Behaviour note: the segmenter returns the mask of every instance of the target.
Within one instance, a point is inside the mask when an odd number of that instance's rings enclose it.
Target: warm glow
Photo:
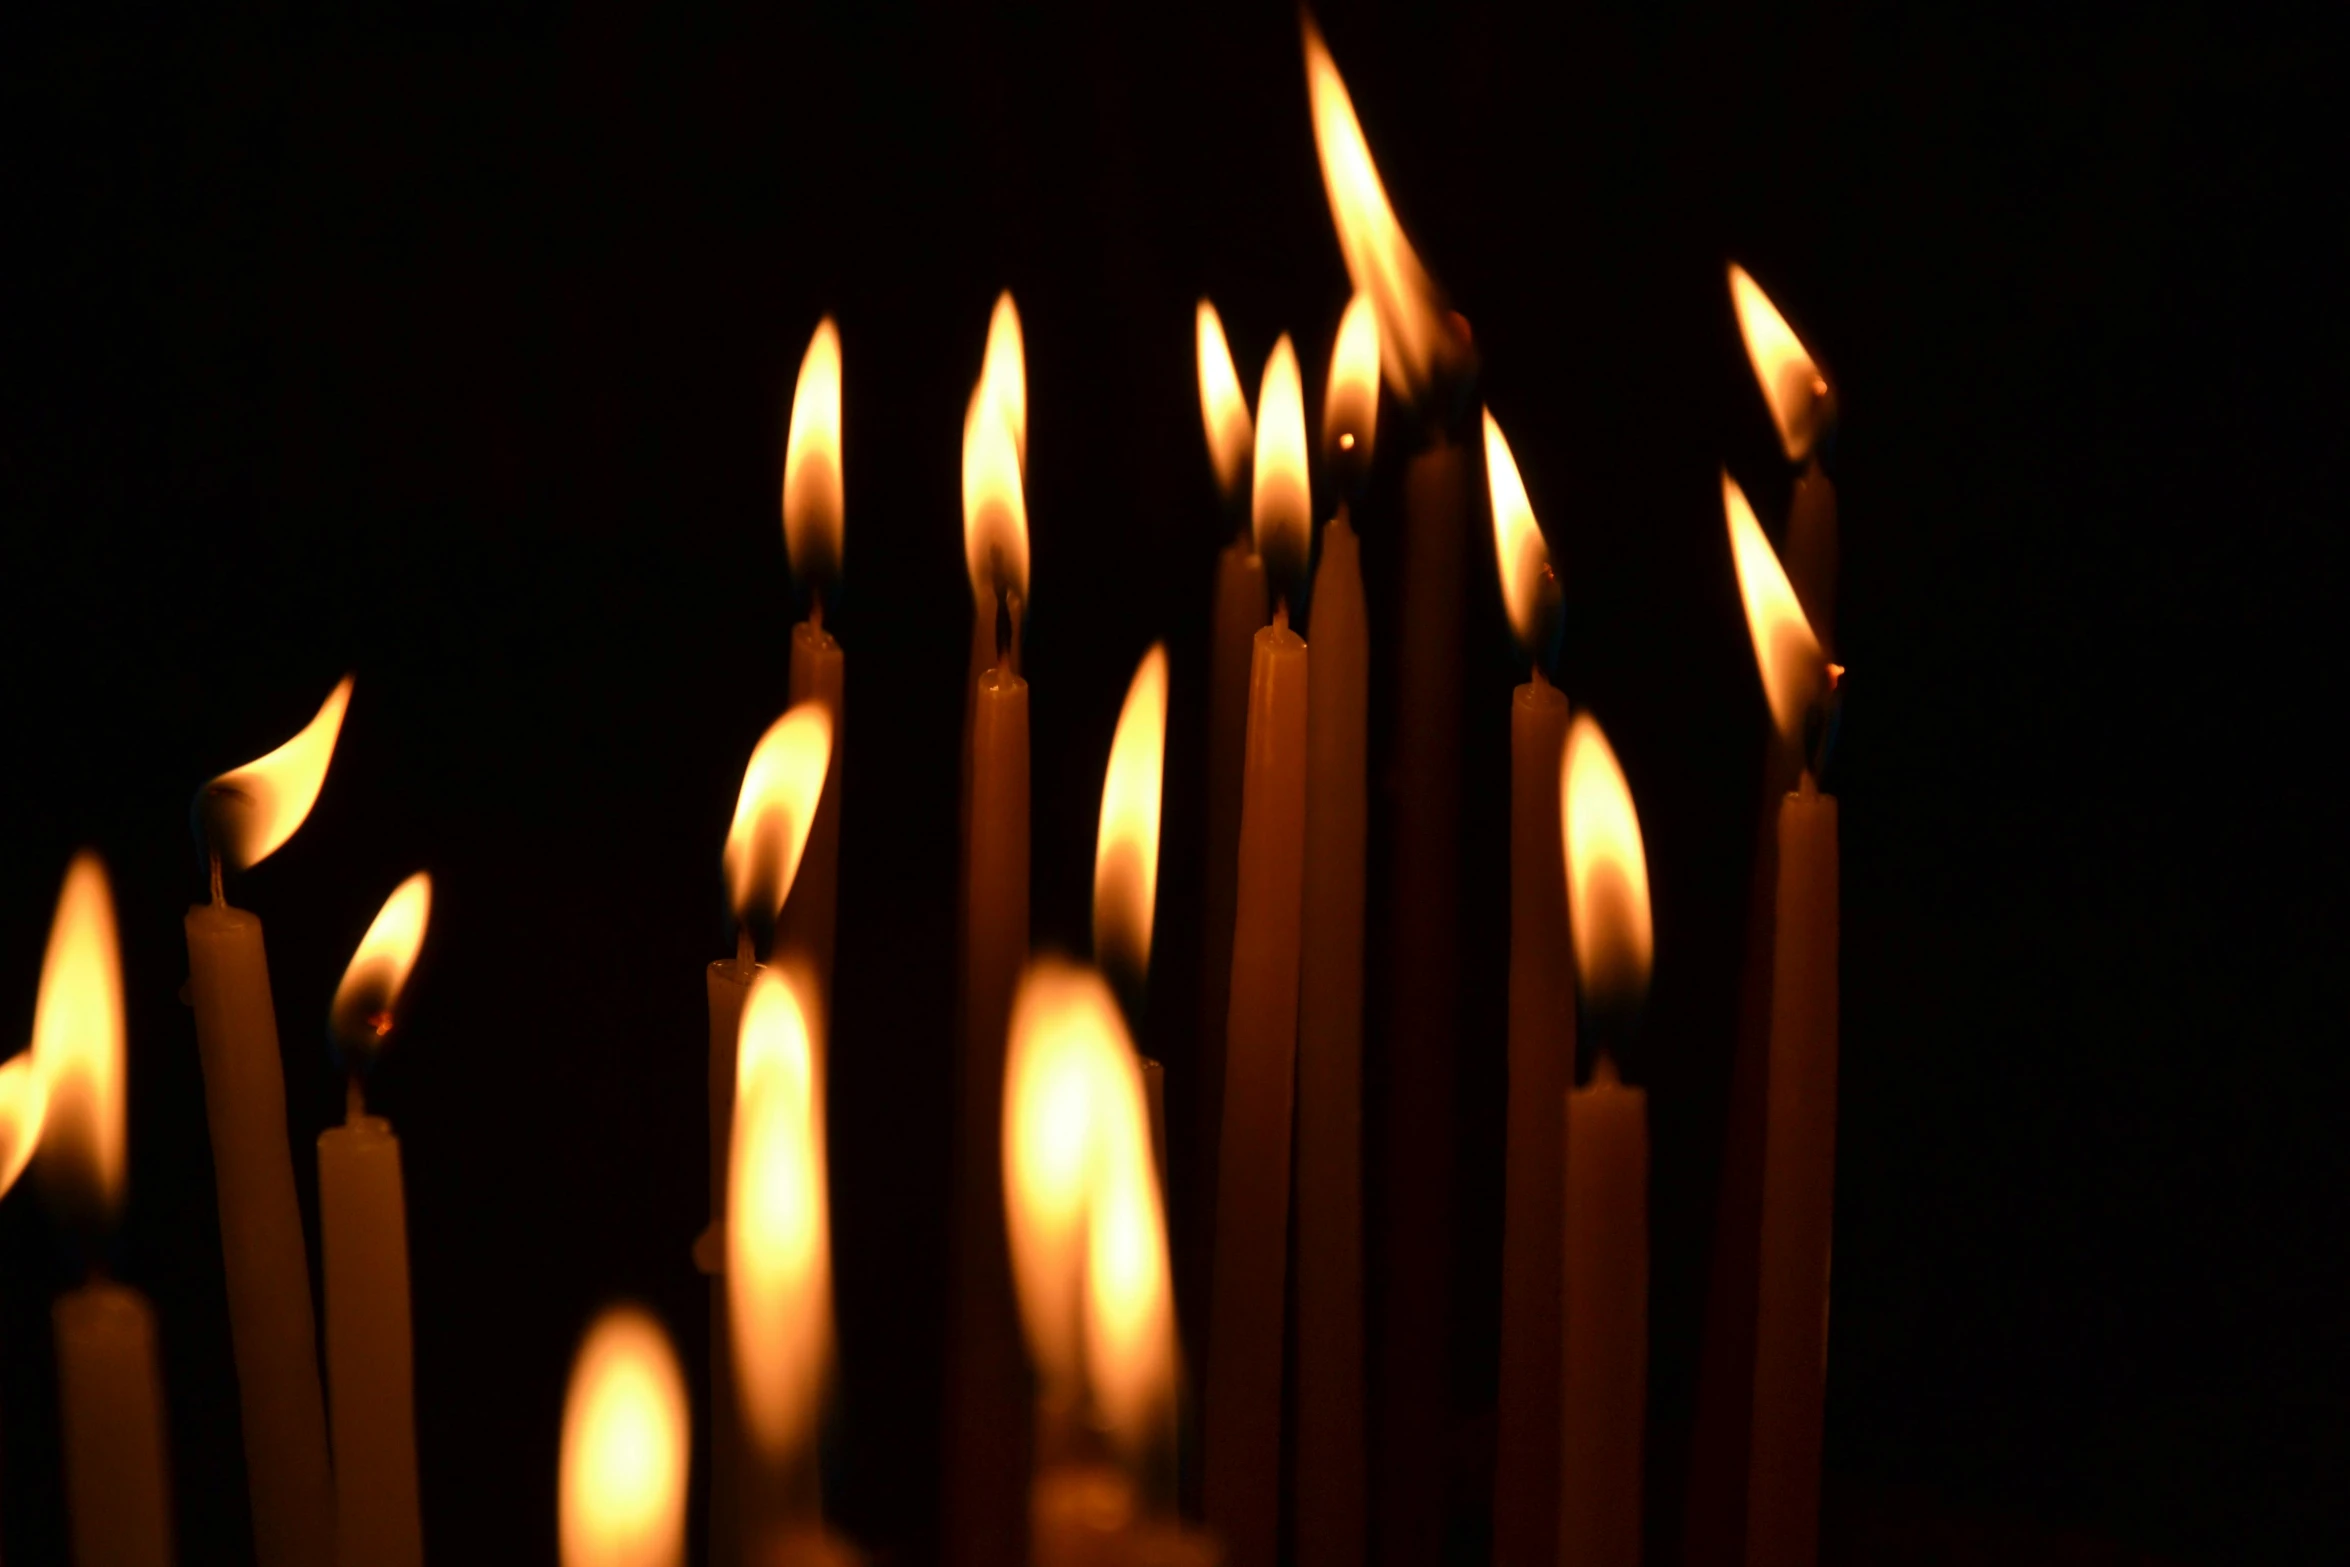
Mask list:
[[[1587,714],[1578,714],[1570,727],[1561,765],[1561,821],[1565,852],[1571,930],[1580,987],[1587,1000],[1603,1005],[1636,1002],[1645,991],[1653,959],[1653,932],[1646,858],[1639,820],[1625,776],[1600,726]]]
[[[0,1065],[0,1197],[5,1195],[22,1173],[39,1142],[46,1105],[46,1084],[34,1054],[28,1049]]]
[[[1153,645],[1138,665],[1121,710],[1104,778],[1094,882],[1093,930],[1096,959],[1106,968],[1139,978],[1148,971],[1152,941],[1163,782],[1168,693],[1168,659],[1163,643]]]
[[[68,865],[43,961],[30,1050],[46,1097],[40,1152],[45,1186],[74,1217],[88,1222],[109,1223],[120,1206],[126,1171],[125,1047],[124,1004],[115,914],[105,868],[95,853],[84,849]]]
[[[342,1048],[367,1050],[382,1045],[392,1030],[397,1001],[421,949],[430,914],[431,886],[429,874],[419,871],[402,882],[389,897],[365,933],[335,993],[330,1013],[333,1035]]]
[[[685,1386],[670,1340],[658,1322],[639,1307],[610,1308],[592,1325],[577,1354],[564,1413],[559,1476],[559,1533],[562,1567],[682,1567],[691,1432]]]
[[[1022,335],[1017,313],[1008,290],[999,300],[991,321],[982,373],[967,405],[962,454],[962,486],[967,566],[975,595],[985,599],[1000,593],[1028,593],[1029,547],[1024,491],[1026,404]]]
[[[1783,567],[1738,484],[1725,472],[1723,476],[1724,503],[1737,578],[1766,694],[1778,729],[1792,743],[1800,741],[1805,715],[1826,677],[1825,655],[1802,610]]]
[[[1378,317],[1370,295],[1357,292],[1343,315],[1334,346],[1326,391],[1323,440],[1325,458],[1344,462],[1358,472],[1367,470],[1375,441],[1380,359]]]
[[[1400,396],[1410,400],[1425,392],[1453,343],[1437,288],[1420,263],[1391,208],[1345,86],[1313,21],[1304,22],[1304,43],[1311,110],[1322,172],[1340,247],[1356,291],[1372,298],[1380,326],[1382,367],[1387,380]]]
[[[794,705],[767,730],[755,748],[746,769],[724,849],[723,863],[734,911],[740,920],[768,919],[780,910],[792,886],[820,795],[830,757],[832,720],[821,701],[811,700]]]
[[[1297,358],[1289,336],[1283,334],[1266,363],[1260,390],[1255,438],[1252,517],[1256,550],[1278,581],[1277,561],[1288,572],[1301,576],[1311,539],[1311,506],[1302,386]]]
[[[1521,648],[1533,651],[1541,634],[1540,624],[1546,580],[1552,576],[1549,554],[1513,456],[1495,418],[1487,409],[1483,414],[1485,453],[1499,573],[1508,616]]]
[[[1112,1437],[1131,1454],[1145,1450],[1162,1422],[1155,1418],[1174,1395],[1175,1330],[1167,1236],[1141,1071],[1131,1049],[1120,1049],[1102,1083],[1110,1098],[1096,1115],[1096,1171],[1088,1219],[1083,1318],[1086,1371],[1097,1411]]]
[[[201,813],[210,847],[228,870],[241,870],[261,862],[302,826],[321,789],[353,688],[353,678],[347,675],[335,687],[311,722],[291,739],[259,759],[209,782],[201,795]]]
[[[1196,327],[1199,389],[1207,443],[1219,488],[1228,500],[1234,495],[1248,461],[1253,440],[1251,418],[1219,316],[1213,304],[1203,297],[1197,304]]]
[[[980,384],[1002,411],[1005,424],[1010,433],[1021,469],[1025,473],[1027,413],[1023,328],[1010,290],[1002,292],[991,311]]]
[[[1820,434],[1819,418],[1830,389],[1812,358],[1773,303],[1743,268],[1732,262],[1727,272],[1737,318],[1753,371],[1768,402],[1789,459],[1799,462],[1808,456]]]
[[[828,315],[817,326],[802,360],[791,409],[784,465],[781,507],[789,560],[793,573],[804,580],[827,580],[840,570],[843,551],[844,513],[841,419],[841,350],[837,326]]]
[[[793,965],[762,969],[743,1008],[727,1199],[727,1290],[738,1401],[753,1439],[771,1461],[780,1461],[803,1451],[813,1438],[833,1342],[827,1182],[817,1020],[808,975]]]

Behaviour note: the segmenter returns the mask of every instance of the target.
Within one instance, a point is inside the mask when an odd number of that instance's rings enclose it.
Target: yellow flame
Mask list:
[[[723,864],[735,913],[741,920],[770,917],[781,909],[791,889],[819,799],[829,761],[832,733],[830,714],[821,701],[811,700],[796,704],[765,731],[748,762],[723,852]]]
[[[1343,316],[1334,345],[1326,393],[1323,432],[1324,454],[1334,460],[1342,456],[1358,467],[1367,468],[1375,443],[1380,357],[1378,318],[1370,295],[1358,292],[1352,297]]]
[[[1801,608],[1782,565],[1759,524],[1742,490],[1725,471],[1722,482],[1725,510],[1737,578],[1765,692],[1779,730],[1790,743],[1800,742],[1805,714],[1825,678],[1825,655]]]
[[[68,865],[43,962],[33,1030],[32,1053],[47,1099],[40,1147],[45,1173],[84,1216],[104,1223],[119,1209],[126,1173],[125,1045],[124,1004],[115,914],[106,871],[97,854],[84,849]]]
[[[1024,493],[1026,402],[1022,335],[1017,313],[1008,290],[998,301],[991,321],[982,373],[967,405],[962,454],[962,485],[967,566],[975,595],[985,598],[998,591],[1028,593],[1029,545]]]
[[[221,857],[225,869],[243,870],[261,862],[302,826],[321,789],[353,689],[353,678],[347,674],[335,687],[311,722],[287,742],[255,761],[216,778],[206,785],[207,807],[204,814],[212,840],[209,847]]]
[[[1162,800],[1168,693],[1168,659],[1163,643],[1155,643],[1138,664],[1119,716],[1105,774],[1097,840],[1093,916],[1096,961],[1140,975],[1148,970],[1152,941]]]
[[[1625,776],[1600,726],[1586,713],[1578,713],[1570,728],[1561,763],[1561,812],[1572,934],[1578,973],[1585,995],[1599,999],[1632,1000],[1645,990],[1653,959],[1653,933],[1647,862],[1638,816]]]
[[[841,349],[837,325],[828,314],[815,328],[799,370],[788,427],[781,502],[788,557],[795,576],[839,570],[844,544],[844,502],[841,419]]]
[[[745,1006],[740,1029],[727,1210],[727,1287],[738,1399],[752,1437],[770,1460],[788,1459],[812,1442],[831,1354],[832,1318],[828,1200],[817,1020],[807,975],[794,964],[762,969]]]
[[[1196,312],[1198,376],[1203,421],[1211,460],[1220,490],[1228,499],[1234,495],[1250,455],[1253,439],[1252,420],[1218,313],[1209,299],[1199,299]]]
[[[1103,1080],[1110,1100],[1097,1115],[1096,1168],[1088,1217],[1083,1320],[1087,1376],[1096,1408],[1114,1439],[1132,1454],[1146,1448],[1160,1422],[1154,1418],[1174,1396],[1175,1330],[1167,1236],[1140,1067],[1130,1048],[1113,1052],[1113,1069]]]
[[[1817,414],[1830,389],[1815,362],[1771,300],[1742,267],[1732,262],[1728,268],[1729,284],[1742,335],[1753,371],[1770,407],[1788,457],[1798,462],[1808,456],[1819,434]]]
[[[1487,409],[1483,414],[1485,453],[1499,573],[1508,616],[1521,647],[1531,650],[1538,635],[1543,585],[1551,570],[1548,551],[1512,453],[1495,418]]]
[[[1311,541],[1311,510],[1302,386],[1297,357],[1288,334],[1281,335],[1267,362],[1260,388],[1255,443],[1252,519],[1256,549],[1260,556],[1286,553],[1302,561]]]
[[[431,882],[428,874],[420,871],[410,876],[394,890],[368,928],[336,990],[331,1009],[339,1037],[363,1037],[370,1033],[379,1042],[391,1032],[391,1015],[421,948],[430,916]]]
[[[1311,17],[1304,22],[1304,43],[1311,110],[1322,173],[1337,235],[1355,290],[1372,298],[1380,324],[1382,370],[1399,396],[1411,399],[1425,390],[1451,345],[1439,292],[1408,241],[1390,205],[1346,88]]]
[[[641,1307],[621,1306],[607,1309],[590,1328],[576,1355],[563,1420],[559,1477],[559,1531],[562,1567],[682,1567],[685,1542],[685,1505],[690,1459],[690,1428],[685,1384],[666,1332]]]
[[[35,1054],[28,1049],[0,1065],[0,1197],[5,1195],[22,1173],[39,1142],[46,1108],[47,1086]]]
[[[1025,473],[1027,414],[1023,328],[1011,291],[1003,290],[992,309],[984,355],[981,384],[1001,409],[1005,424],[1010,433],[1021,470]]]

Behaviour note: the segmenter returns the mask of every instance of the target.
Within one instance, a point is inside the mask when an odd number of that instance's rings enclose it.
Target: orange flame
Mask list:
[[[46,1101],[40,1150],[44,1182],[66,1210],[87,1221],[110,1223],[120,1207],[126,1175],[125,1050],[124,1004],[115,915],[105,868],[96,854],[84,849],[71,860],[63,882],[42,967],[31,1053]]]
[[[1094,944],[1098,963],[1139,977],[1148,971],[1152,942],[1162,799],[1168,693],[1168,659],[1163,643],[1157,643],[1144,655],[1133,676],[1118,721],[1105,774],[1097,842],[1093,914]]]
[[[1600,726],[1586,713],[1578,713],[1570,728],[1561,763],[1561,813],[1573,944],[1582,993],[1600,1003],[1635,1001],[1645,992],[1653,958],[1653,933],[1646,854],[1638,816],[1625,776]]]
[[[1724,471],[1723,496],[1735,569],[1763,684],[1777,727],[1789,743],[1800,743],[1805,715],[1826,677],[1825,655],[1801,608],[1784,569],[1763,532],[1742,490]]]
[[[1301,567],[1311,545],[1311,508],[1302,386],[1297,358],[1288,334],[1280,336],[1267,362],[1260,389],[1255,439],[1252,521],[1257,553],[1267,561],[1269,570],[1276,559]]]
[[[1335,339],[1326,393],[1323,427],[1324,454],[1334,461],[1342,460],[1359,470],[1368,468],[1375,442],[1380,360],[1380,340],[1376,310],[1370,295],[1358,292],[1351,297]]]
[[[844,543],[844,499],[841,421],[841,351],[838,328],[829,314],[818,323],[805,352],[796,384],[788,428],[781,502],[788,557],[793,573],[803,579],[829,577],[840,569]]]
[[[1158,1417],[1174,1397],[1175,1331],[1167,1234],[1140,1067],[1131,1047],[1112,1050],[1103,1083],[1109,1099],[1096,1113],[1096,1172],[1089,1206],[1083,1301],[1086,1373],[1097,1411],[1116,1443],[1131,1455],[1142,1455],[1162,1422]]]
[[[1808,456],[1819,437],[1831,389],[1812,357],[1770,299],[1743,268],[1732,262],[1728,268],[1729,284],[1738,321],[1753,371],[1770,407],[1788,457],[1798,463]]]
[[[1009,291],[1000,297],[991,320],[982,372],[967,407],[962,454],[962,484],[967,565],[975,596],[985,598],[999,592],[1027,595],[1029,575],[1029,544],[1024,492],[1026,401],[1022,332]]]
[[[737,919],[746,921],[771,917],[781,909],[793,884],[829,764],[832,730],[830,714],[821,701],[811,700],[795,704],[764,733],[748,762],[723,852],[723,865]]]
[[[22,1173],[39,1143],[46,1109],[47,1087],[36,1056],[28,1049],[0,1065],[0,1197],[5,1195]]]
[[[786,1460],[812,1442],[832,1347],[831,1261],[817,1017],[808,975],[793,965],[762,969],[745,1004],[740,1030],[727,1214],[727,1287],[737,1390],[747,1427],[769,1460]]]
[[[564,1412],[559,1475],[559,1534],[562,1567],[682,1567],[685,1544],[685,1504],[690,1458],[690,1428],[685,1384],[666,1332],[642,1307],[620,1306],[606,1310],[589,1329],[576,1356]]]
[[[429,874],[420,871],[410,876],[394,890],[368,928],[336,990],[330,1010],[330,1029],[344,1049],[373,1050],[389,1040],[398,1000],[421,949],[430,915],[431,885]]]
[[[1202,414],[1209,451],[1219,488],[1228,500],[1235,494],[1254,441],[1251,418],[1218,313],[1210,301],[1202,297],[1196,309],[1197,360]]]
[[[353,688],[353,677],[345,675],[310,722],[291,739],[259,759],[209,781],[202,794],[204,820],[210,848],[231,871],[251,868],[280,847],[304,822],[321,790]]]
[[[1521,649],[1534,650],[1538,638],[1545,583],[1551,576],[1550,557],[1514,458],[1495,418],[1487,409],[1483,414],[1485,454],[1499,572],[1508,616]]]

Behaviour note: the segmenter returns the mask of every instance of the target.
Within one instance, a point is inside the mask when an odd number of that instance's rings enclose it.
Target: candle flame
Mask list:
[[[1437,290],[1393,212],[1344,83],[1311,16],[1303,24],[1309,96],[1319,160],[1337,236],[1354,289],[1371,297],[1379,320],[1382,369],[1389,385],[1405,400],[1417,400],[1427,392],[1436,375],[1460,349]]]
[[[1541,623],[1546,589],[1555,597],[1556,590],[1549,553],[1509,445],[1489,409],[1483,413],[1484,445],[1498,566],[1508,618],[1522,650],[1533,652],[1543,638]]]
[[[1026,405],[1023,339],[1017,311],[1008,290],[1000,297],[992,315],[981,376],[967,406],[962,455],[962,484],[967,565],[975,596],[987,600],[1000,593],[1028,593],[1029,545],[1024,493]]]
[[[1356,292],[1345,309],[1334,345],[1326,393],[1322,440],[1326,457],[1360,472],[1368,468],[1375,442],[1380,360],[1380,339],[1376,309],[1369,294]]]
[[[1311,506],[1302,386],[1297,356],[1288,334],[1281,335],[1268,359],[1261,382],[1255,438],[1252,520],[1256,549],[1274,583],[1301,581],[1311,541]]]
[[[86,1223],[110,1224],[121,1204],[126,1172],[125,1047],[124,1003],[115,914],[106,871],[96,853],[83,849],[70,862],[61,889],[42,966],[31,1051],[45,1101],[40,1144],[43,1182],[60,1208]]]
[[[1653,958],[1653,934],[1647,862],[1638,815],[1625,776],[1600,725],[1586,713],[1578,713],[1570,728],[1561,763],[1561,807],[1572,938],[1582,994],[1595,1005],[1635,1005],[1646,991]]]
[[[353,678],[347,674],[332,690],[314,718],[299,733],[263,757],[211,780],[199,794],[200,812],[209,846],[229,871],[247,869],[268,857],[301,827],[320,793],[353,689]]]
[[[589,1329],[576,1356],[564,1412],[559,1477],[559,1532],[562,1567],[682,1567],[685,1543],[685,1504],[690,1456],[690,1429],[685,1384],[667,1334],[656,1320],[641,1308],[623,1305],[606,1310]]]
[[[1095,957],[1105,968],[1140,978],[1148,972],[1152,941],[1162,800],[1168,694],[1168,659],[1163,643],[1153,644],[1138,665],[1121,709],[1104,778],[1095,867],[1093,919]]]
[[[1729,285],[1741,332],[1753,371],[1768,403],[1789,460],[1800,462],[1810,455],[1830,414],[1831,388],[1812,357],[1772,301],[1742,267],[1732,262],[1728,268]]]
[[[1725,471],[1722,482],[1725,510],[1736,573],[1760,673],[1776,725],[1789,743],[1799,743],[1806,713],[1827,675],[1825,655],[1801,608],[1784,569],[1761,528],[1744,493]]]
[[[770,1461],[784,1461],[812,1442],[831,1353],[833,1331],[827,1182],[817,1020],[809,976],[794,964],[763,969],[754,983],[741,1020],[727,1206],[727,1290],[738,1398],[751,1436]]]
[[[1220,491],[1229,500],[1236,494],[1254,442],[1251,418],[1220,318],[1213,304],[1204,297],[1197,302],[1196,323],[1198,370],[1202,414],[1210,456]]]
[[[335,992],[330,1011],[330,1033],[347,1057],[367,1057],[387,1043],[394,1026],[397,1004],[420,951],[430,916],[431,882],[428,874],[419,870],[393,891],[369,926]]]
[[[842,463],[841,404],[841,350],[837,326],[829,314],[819,322],[806,349],[798,375],[788,426],[781,500],[784,533],[792,573],[804,581],[824,582],[839,573],[843,553],[845,508]]]
[[[23,1172],[39,1142],[46,1110],[47,1086],[36,1056],[28,1049],[0,1065],[0,1196],[4,1196]]]
[[[1174,1397],[1175,1329],[1166,1225],[1139,1064],[1130,1048],[1111,1052],[1113,1071],[1104,1079],[1111,1101],[1097,1117],[1097,1172],[1089,1207],[1083,1317],[1087,1377],[1097,1410],[1114,1441],[1135,1458],[1144,1454],[1161,1424],[1156,1417]]]
[[[781,910],[795,879],[829,763],[833,724],[824,703],[811,699],[794,705],[765,732],[749,759],[724,848],[723,865],[736,918],[746,922],[769,919]]]

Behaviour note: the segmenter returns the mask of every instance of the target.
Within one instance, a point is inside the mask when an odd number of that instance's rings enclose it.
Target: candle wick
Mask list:
[[[211,903],[216,908],[225,906],[222,860],[217,848],[208,848]]]
[[[747,920],[738,923],[737,976],[740,981],[747,984],[750,980],[756,967],[756,959],[752,933]]]
[[[1273,626],[1276,631],[1288,631],[1290,626],[1289,611],[1285,594],[1277,600]]]
[[[1817,799],[1819,794],[1812,769],[1807,766],[1802,770],[1797,792],[1799,797],[1807,801]]]
[[[1021,670],[1022,634],[1022,596],[1016,589],[1008,592],[1004,599],[1009,627],[1009,640],[1008,651],[999,648],[999,654],[1008,673],[1017,677]]]
[[[808,622],[812,630],[820,634],[823,630],[824,604],[821,586],[811,589],[811,606]]]
[[[346,1125],[355,1125],[365,1118],[367,1114],[363,1076],[355,1068],[348,1073],[346,1081]]]
[[[1538,690],[1547,689],[1551,683],[1538,660],[1531,663],[1531,682]]]

